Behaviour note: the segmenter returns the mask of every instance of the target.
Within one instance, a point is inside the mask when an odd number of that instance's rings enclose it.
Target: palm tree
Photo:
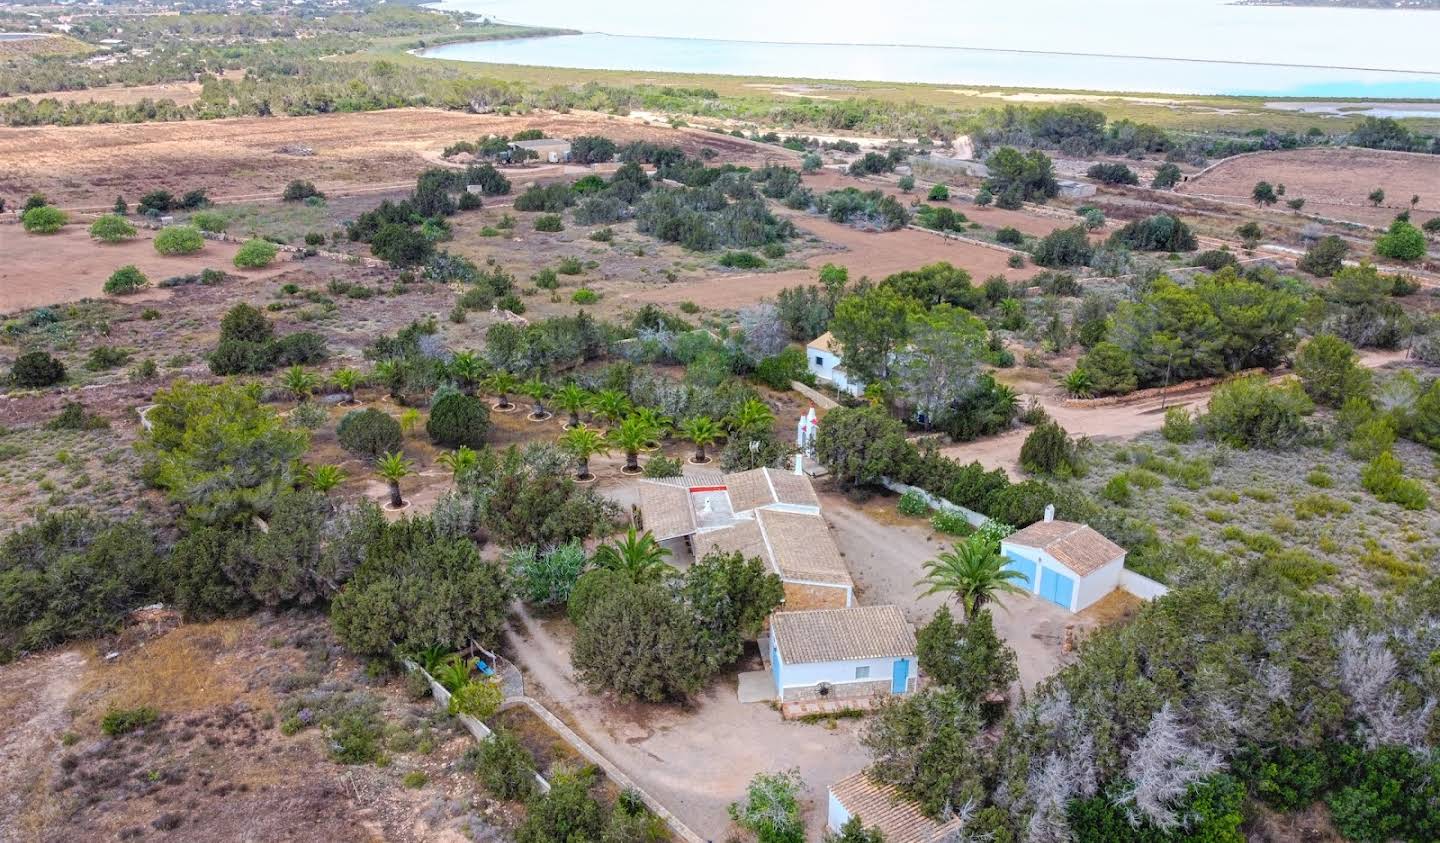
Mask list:
[[[461,475],[478,465],[479,458],[478,452],[467,446],[462,445],[456,450],[442,454],[437,458],[437,462],[451,471],[454,480],[458,485]]]
[[[377,462],[376,468],[377,474],[389,484],[390,498],[390,508],[397,509],[403,507],[405,503],[401,495],[400,486],[400,480],[413,473],[412,464],[400,452],[388,453]]]
[[[306,401],[320,384],[319,378],[299,365],[294,365],[285,370],[280,379],[280,385],[300,402]]]
[[[640,407],[635,410],[633,415],[643,421],[650,429],[651,433],[646,443],[646,447],[652,450],[660,446],[659,440],[667,437],[672,426],[672,420],[657,409],[652,407]]]
[[[485,381],[486,389],[499,398],[498,409],[507,410],[512,409],[514,405],[509,401],[509,395],[518,390],[519,382],[515,375],[505,370],[498,370]]]
[[[450,363],[448,369],[450,374],[458,383],[465,395],[473,395],[477,386],[485,377],[487,367],[484,362],[477,354],[467,351],[463,351],[455,354]]]
[[[675,569],[664,561],[670,555],[670,551],[659,544],[650,532],[638,536],[635,527],[630,527],[624,539],[616,542],[604,544],[598,547],[592,561],[598,566],[625,574],[633,583],[656,582]]]
[[[339,486],[344,480],[346,476],[342,470],[336,465],[323,464],[315,466],[306,466],[306,480],[312,489],[326,495]]]
[[[937,557],[924,563],[928,575],[916,584],[929,584],[926,595],[948,592],[959,602],[965,618],[973,617],[987,602],[993,602],[997,595],[1003,593],[1023,594],[1027,591],[1011,581],[1025,578],[1021,572],[1004,567],[1004,561],[992,543],[978,536],[971,536],[967,541],[954,544],[953,550],[940,553]]]
[[[696,445],[694,463],[705,463],[709,461],[705,450],[707,446],[717,441],[722,432],[720,426],[707,416],[698,416],[688,419],[680,428],[681,435]]]
[[[541,420],[547,417],[544,402],[550,395],[552,391],[550,386],[544,382],[539,373],[537,373],[521,385],[520,391],[534,401],[534,410],[530,415],[530,419]]]
[[[591,396],[589,392],[574,382],[570,382],[557,389],[552,397],[555,405],[568,413],[570,417],[567,428],[576,428],[581,427],[580,412],[590,404]]]
[[[628,398],[621,391],[610,389],[595,392],[591,402],[591,407],[594,417],[608,424],[615,424],[628,415],[631,409],[631,404]]]
[[[608,454],[610,450],[606,438],[596,431],[581,427],[576,427],[568,430],[562,435],[559,441],[560,447],[576,459],[577,480],[589,480],[592,476],[589,470],[589,459],[596,454]]]
[[[625,473],[638,473],[640,469],[638,462],[638,454],[652,438],[653,429],[645,420],[634,414],[625,418],[618,426],[609,432],[609,438],[612,445],[626,453]]]
[[[364,379],[362,374],[358,370],[351,368],[344,368],[334,373],[332,379],[335,385],[340,389],[344,396],[342,403],[349,404],[354,404],[356,400],[355,393],[362,384]]]
[[[726,421],[726,425],[731,432],[738,433],[745,433],[768,429],[773,425],[774,417],[769,407],[760,400],[751,398],[747,400],[734,409]]]

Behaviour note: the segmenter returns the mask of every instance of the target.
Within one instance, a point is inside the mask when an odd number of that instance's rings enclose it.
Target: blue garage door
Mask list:
[[[1074,580],[1049,569],[1041,569],[1040,596],[1057,604],[1067,609],[1070,608],[1074,585]]]
[[[1034,580],[1036,572],[1036,562],[1022,557],[1012,550],[1006,552],[1006,569],[1017,571],[1022,574],[1024,578],[1023,582],[1012,581],[1028,590],[1034,592]]]

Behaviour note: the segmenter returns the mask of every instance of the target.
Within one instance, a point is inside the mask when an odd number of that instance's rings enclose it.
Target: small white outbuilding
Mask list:
[[[894,605],[885,605],[802,611],[781,611],[771,616],[769,656],[777,697],[781,703],[805,700],[855,698],[909,693],[917,689],[916,638],[902,611]]]
[[[1042,598],[1075,612],[1079,612],[1121,586],[1126,550],[1087,525],[1050,519],[1047,512],[1047,518],[1014,533],[1002,540],[1000,548],[1008,569],[1019,572],[1023,577],[1015,583]]]
[[[827,332],[807,344],[807,369],[820,382],[831,385],[838,391],[858,397],[863,394],[864,385],[857,380],[852,379],[844,369],[840,353],[840,346],[831,333]]]

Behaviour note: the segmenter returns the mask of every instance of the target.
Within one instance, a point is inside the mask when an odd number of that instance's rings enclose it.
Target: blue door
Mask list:
[[[894,662],[892,682],[892,692],[896,694],[902,694],[906,692],[908,683],[908,678],[909,666],[908,659],[898,659]]]
[[[1035,589],[1036,562],[1025,558],[1012,550],[1006,552],[1006,569],[1019,572],[1023,577],[1023,581],[1015,582],[1033,593]]]
[[[1065,608],[1070,609],[1074,585],[1074,581],[1070,578],[1048,569],[1041,569],[1040,596]]]
[[[777,699],[781,697],[782,693],[781,682],[781,663],[778,651],[778,646],[772,636],[772,651],[771,655],[772,663],[772,672],[775,684]]]

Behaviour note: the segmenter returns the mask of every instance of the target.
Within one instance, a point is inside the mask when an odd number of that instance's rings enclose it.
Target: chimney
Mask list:
[[[1055,512],[1055,508],[1053,504],[1049,504],[1045,507],[1043,520],[1047,523],[1054,521]]]

